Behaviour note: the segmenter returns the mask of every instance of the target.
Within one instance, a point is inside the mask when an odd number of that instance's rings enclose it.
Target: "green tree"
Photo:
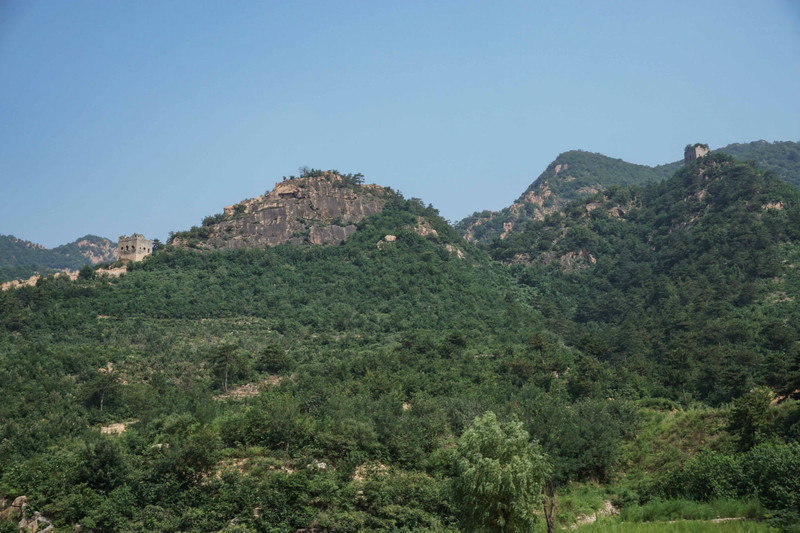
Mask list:
[[[772,433],[772,414],[770,409],[771,393],[768,388],[758,388],[734,401],[731,410],[729,423],[727,429],[734,437],[741,451],[747,451],[757,444],[765,440]]]
[[[238,346],[234,344],[224,344],[219,346],[212,352],[210,360],[214,377],[218,380],[224,392],[228,392],[228,386],[229,378],[235,379],[241,377],[246,374],[246,362]]]
[[[798,474],[800,470],[800,447],[797,443],[783,444],[767,442],[755,446],[742,457],[743,476],[751,485],[751,491],[756,494],[762,504],[771,509],[780,510],[790,510],[796,512],[800,509],[800,478]]]
[[[124,483],[127,472],[127,467],[125,463],[123,454],[118,444],[105,436],[97,437],[91,433],[91,441],[87,440],[84,447],[79,455],[80,463],[76,472],[77,481],[86,483],[93,489],[103,494],[109,493],[115,488]]]
[[[481,417],[476,418],[470,428],[466,430],[458,442],[457,476],[454,481],[454,494],[456,502],[460,508],[464,530],[472,532],[521,532],[532,531],[536,516],[533,511],[541,502],[542,489],[551,472],[551,465],[537,442],[532,441],[520,422],[500,423],[493,412],[488,412]]]
[[[529,347],[540,356],[543,367],[545,364],[544,354],[550,349],[551,344],[546,334],[541,331],[537,331],[529,338]]]
[[[271,343],[262,349],[258,362],[258,369],[272,373],[278,373],[292,367],[292,361],[288,356],[284,348],[277,344]]]
[[[80,270],[78,275],[78,279],[85,281],[91,280],[95,278],[95,274],[94,270],[91,265],[84,265]]]
[[[120,380],[115,372],[109,368],[101,368],[84,384],[86,406],[96,407],[102,412],[106,403],[109,398],[117,396],[120,390],[121,385]]]

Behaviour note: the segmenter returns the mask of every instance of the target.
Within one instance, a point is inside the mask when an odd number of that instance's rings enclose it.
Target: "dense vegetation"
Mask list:
[[[600,154],[576,150],[560,154],[514,203],[520,208],[506,208],[497,213],[487,211],[476,213],[455,224],[456,229],[463,234],[470,227],[476,241],[482,242],[497,238],[502,234],[506,222],[517,220],[523,221],[533,217],[536,212],[543,208],[559,207],[570,201],[613,185],[640,185],[661,180],[668,177],[662,169],[628,163],[620,159],[614,159]],[[543,202],[541,206],[532,203],[527,199],[530,194],[541,194]],[[475,221],[486,219],[476,227]]]
[[[794,296],[800,284],[796,268],[798,239],[800,235],[800,191],[745,163],[739,163],[722,154],[704,158],[702,164],[685,167],[670,180],[642,189],[610,188],[540,222],[531,222],[525,231],[491,245],[494,258],[514,263],[513,270],[522,282],[534,288],[549,325],[569,342],[610,368],[624,368],[631,388],[640,390],[644,383],[658,382],[658,394],[688,404],[693,398],[720,405],[762,383],[784,393],[793,391],[798,382],[798,327],[800,315]],[[593,388],[602,383],[593,378]]]
[[[797,320],[800,193],[754,166],[713,155],[683,170],[668,181],[643,188],[612,187],[485,249],[465,242],[430,206],[396,195],[339,247],[291,246],[201,252],[168,245],[112,281],[88,273],[75,282],[49,276],[34,286],[0,294],[0,497],[28,496],[31,510],[40,510],[66,532],[79,522],[86,531],[411,531],[508,530],[505,524],[528,524],[542,484],[558,525],[567,526],[611,500],[628,521],[724,516],[775,517],[789,529],[800,504],[800,408],[788,394],[800,387]],[[436,231],[423,237],[415,230],[421,217]],[[507,483],[524,483],[532,492],[508,492]],[[466,513],[484,501],[486,512]]]
[[[65,525],[75,522],[99,530],[216,531],[236,517],[258,530],[285,531],[319,522],[332,530],[450,528],[456,522],[446,496],[451,444],[475,416],[506,401],[503,397],[520,386],[506,365],[537,328],[536,314],[505,270],[458,239],[453,230],[420,203],[398,199],[342,246],[327,248],[286,246],[204,254],[170,247],[136,266],[122,279],[72,282],[48,278],[35,287],[2,293],[0,307],[4,332],[2,353],[2,452],[0,456],[3,493],[28,495],[44,513]],[[243,383],[262,383],[262,394],[241,401],[212,398],[223,392],[225,380],[229,389]],[[115,440],[96,432],[100,424],[137,420]],[[422,238],[413,231],[418,216],[427,216],[439,234]],[[466,254],[462,260],[444,246],[454,242]],[[391,232],[398,239],[379,248],[376,243]]]
[[[0,282],[29,277],[35,273],[46,274],[65,269],[77,270],[85,265],[93,263],[82,252],[77,243],[81,241],[86,241],[95,245],[101,246],[108,243],[107,239],[91,235],[87,235],[71,243],[51,249],[47,249],[11,236],[0,235]]]
[[[753,160],[763,169],[772,171],[782,180],[800,187],[800,143],[788,141],[770,143],[762,140],[749,143],[737,143],[729,145],[718,150],[740,160]]]
[[[668,179],[683,166],[682,160],[653,167],[633,164],[599,154],[574,150],[559,155],[510,207],[497,212],[486,211],[475,213],[457,223],[455,227],[463,235],[469,232],[474,241],[488,242],[501,236],[507,222],[523,222],[516,226],[514,231],[521,230],[527,220],[554,206],[560,208],[568,202],[591,195],[612,186],[643,186]],[[769,143],[764,140],[742,144],[735,143],[713,151],[727,154],[741,161],[753,160],[763,169],[773,171],[779,179],[800,187],[800,143],[790,141]],[[531,195],[538,196],[543,204],[532,203]]]
[[[519,199],[524,198],[525,194],[535,190],[542,185],[546,184],[556,196],[564,200],[571,201],[586,194],[578,191],[587,188],[599,187],[641,185],[662,180],[667,177],[664,173],[648,166],[629,163],[619,159],[612,158],[596,153],[587,152],[580,150],[574,150],[560,154],[555,161],[551,163],[540,178],[544,183],[540,184],[532,183]],[[559,172],[555,172],[558,165],[563,169]],[[563,174],[562,179],[554,179]]]

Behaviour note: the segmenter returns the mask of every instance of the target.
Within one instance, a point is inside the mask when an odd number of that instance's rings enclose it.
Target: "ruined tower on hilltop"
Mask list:
[[[705,156],[711,152],[707,144],[697,143],[693,145],[687,145],[685,149],[684,156],[684,165],[687,165],[699,158]]]
[[[145,239],[142,234],[135,233],[129,237],[124,235],[120,236],[118,241],[117,254],[119,260],[126,264],[132,261],[139,261],[152,254],[152,241]]]

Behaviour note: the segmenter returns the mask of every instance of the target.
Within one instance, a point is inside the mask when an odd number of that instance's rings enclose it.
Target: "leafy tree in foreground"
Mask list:
[[[551,472],[551,466],[538,443],[532,441],[520,422],[500,423],[493,412],[488,412],[481,417],[476,418],[472,426],[464,432],[458,443],[457,476],[454,482],[454,495],[460,508],[464,529],[471,532],[523,532],[532,531],[536,516],[533,511],[541,502],[542,489]]]

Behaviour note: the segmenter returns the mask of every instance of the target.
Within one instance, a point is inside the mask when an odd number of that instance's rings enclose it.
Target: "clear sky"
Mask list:
[[[762,139],[800,141],[800,4],[797,0],[723,1],[364,1],[162,1],[0,0],[0,234],[11,234],[52,247],[90,233],[112,238],[136,232],[165,240],[169,232],[187,229],[227,205],[262,194],[301,166],[364,173],[367,181],[386,185],[436,206],[444,217],[455,222],[475,211],[509,206],[561,151],[581,149],[650,165],[679,160],[686,143],[705,142],[713,147]]]

